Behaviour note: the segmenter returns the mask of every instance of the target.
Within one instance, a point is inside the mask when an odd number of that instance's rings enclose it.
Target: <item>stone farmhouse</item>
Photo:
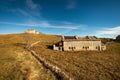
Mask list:
[[[39,32],[35,30],[31,29],[29,29],[25,31],[25,33],[34,34],[39,34]]]
[[[106,46],[103,44],[102,44],[101,40],[94,36],[79,37],[77,36],[63,36],[61,41],[53,45],[53,50],[68,51],[83,51],[92,50],[97,51],[106,50]]]

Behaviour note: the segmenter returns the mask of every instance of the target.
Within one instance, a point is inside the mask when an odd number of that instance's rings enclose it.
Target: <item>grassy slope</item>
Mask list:
[[[52,73],[48,70],[44,68],[43,67],[43,66],[36,61],[31,55],[31,54],[23,49],[25,43],[24,40],[24,35],[22,34],[13,34],[11,35],[0,35],[0,80],[49,80],[47,79],[51,80],[55,80],[56,79]],[[34,39],[33,42],[37,41],[37,39]],[[32,35],[35,36],[37,35]]]
[[[39,35],[32,35],[31,40],[32,43],[36,41],[41,40],[41,43],[40,43],[36,45],[32,48],[34,50],[41,56],[52,63],[53,63],[59,66],[64,70],[70,73],[70,75],[74,76],[75,79],[90,80],[111,80],[116,79],[116,80],[120,79],[120,55],[120,43],[115,43],[113,42],[108,44],[107,50],[106,51],[98,52],[90,51],[92,52],[68,52],[54,51],[50,49],[52,44],[55,42],[58,42],[61,38],[58,36],[54,36],[41,34]],[[48,78],[52,80],[56,79],[55,78],[50,71],[43,68],[41,64],[40,64],[27,52],[23,50],[23,47],[25,43],[24,40],[24,36],[26,35],[21,34],[17,35],[16,34],[12,35],[0,35],[0,80],[20,80],[24,79],[41,80],[45,80]]]
[[[104,51],[99,52],[95,51],[83,52],[85,51],[77,52],[68,52],[54,51],[48,48],[52,48],[49,46],[53,44],[53,43],[54,42],[56,42],[60,40],[60,37],[47,36],[47,35],[43,37],[41,34],[41,37],[38,37],[42,40],[44,40],[49,41],[54,41],[52,42],[46,42],[42,42],[36,45],[32,48],[34,50],[41,56],[52,63],[53,63],[59,66],[64,70],[70,73],[70,75],[74,76],[75,79],[80,80],[78,79],[87,80],[115,80],[113,79],[117,80],[120,79],[120,43],[118,43],[112,42],[108,44],[107,49],[108,50]],[[37,35],[36,38],[38,38]]]

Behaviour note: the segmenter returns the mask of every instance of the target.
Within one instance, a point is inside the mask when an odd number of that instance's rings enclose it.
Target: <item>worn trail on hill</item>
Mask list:
[[[57,66],[52,64],[41,57],[40,56],[38,57],[35,52],[35,51],[32,50],[27,48],[27,50],[31,52],[32,56],[34,56],[45,68],[50,70],[56,77],[58,80],[74,80],[74,79],[70,77],[69,73],[65,72],[66,71],[60,70],[62,69]],[[39,43],[40,42],[42,41],[38,41],[36,42],[30,45],[32,46],[30,47],[34,46],[34,45]]]

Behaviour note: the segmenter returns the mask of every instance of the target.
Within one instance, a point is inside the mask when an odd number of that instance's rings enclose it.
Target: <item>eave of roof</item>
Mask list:
[[[98,39],[96,40],[85,39],[79,40],[81,39],[77,40],[79,39],[72,40],[74,39],[69,40],[71,39],[67,40],[62,40],[65,42],[77,41],[102,41]]]

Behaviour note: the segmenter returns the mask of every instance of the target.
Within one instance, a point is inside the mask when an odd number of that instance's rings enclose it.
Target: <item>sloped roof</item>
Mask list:
[[[75,39],[77,38],[74,36],[64,36],[65,41],[66,40]]]
[[[83,37],[75,36],[63,36],[63,41],[97,41],[101,40],[96,37],[94,36],[87,36]]]

